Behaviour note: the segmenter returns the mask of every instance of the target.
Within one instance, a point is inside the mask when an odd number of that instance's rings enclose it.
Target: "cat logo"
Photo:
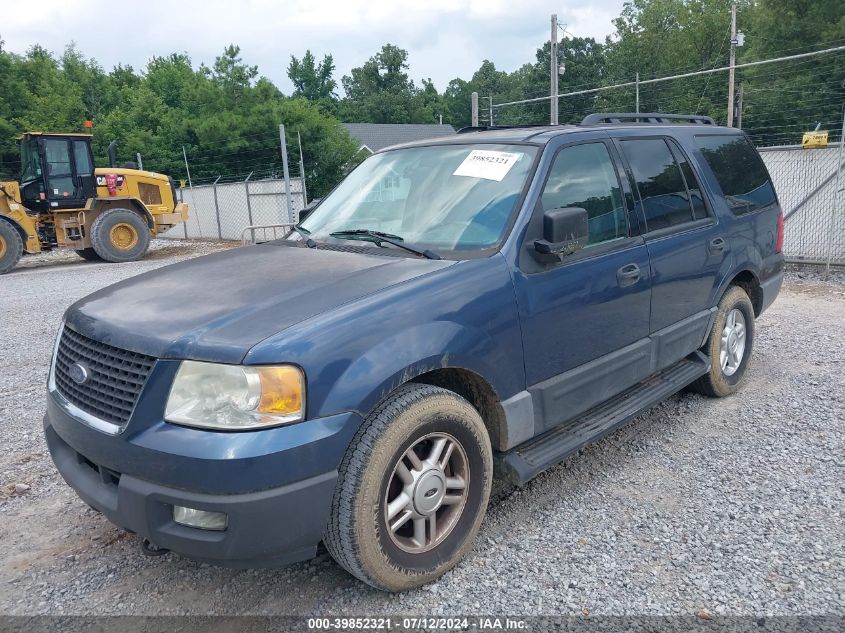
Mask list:
[[[102,175],[96,175],[96,182],[98,187],[103,187],[107,186],[106,176]],[[117,187],[122,187],[125,179],[123,175],[117,175]]]

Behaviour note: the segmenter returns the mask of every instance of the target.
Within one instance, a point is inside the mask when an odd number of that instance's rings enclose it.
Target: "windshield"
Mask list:
[[[21,182],[30,182],[41,178],[42,174],[40,160],[38,150],[38,141],[34,138],[30,137],[22,140],[21,151],[21,167],[22,169]]]
[[[444,145],[394,150],[370,156],[335,189],[301,225],[313,240],[335,240],[341,237],[338,232],[360,229],[374,230],[400,237],[404,243],[420,248],[447,251],[477,250],[497,245],[502,239],[531,168],[536,151],[535,147],[516,145],[485,144],[481,145]],[[293,239],[303,239],[297,233]]]

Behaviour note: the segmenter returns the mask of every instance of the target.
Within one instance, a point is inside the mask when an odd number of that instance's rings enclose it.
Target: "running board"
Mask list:
[[[554,428],[510,450],[496,456],[496,474],[515,484],[522,485],[542,472],[558,464],[585,446],[600,439],[618,429],[640,413],[680,390],[708,372],[710,368],[709,359],[699,352],[695,352],[671,367],[641,382],[602,404],[597,406],[575,419]]]

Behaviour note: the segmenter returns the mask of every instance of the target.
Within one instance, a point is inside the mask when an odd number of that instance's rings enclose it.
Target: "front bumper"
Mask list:
[[[107,435],[68,416],[48,394],[48,412],[43,422],[48,449],[60,474],[85,502],[105,515],[114,524],[148,539],[155,545],[192,558],[232,567],[260,567],[284,565],[314,557],[329,516],[339,463],[360,418],[354,413],[290,426],[288,439],[309,432],[308,424],[321,428],[320,438],[302,443],[279,443],[278,429],[266,438],[264,454],[238,454],[238,443],[246,434],[208,432],[208,443],[230,442],[228,456],[207,448],[206,454],[180,455],[151,449],[141,441],[145,436]],[[173,505],[226,513],[229,523],[224,531],[202,530],[173,522]],[[197,430],[178,427],[163,429],[156,424],[153,428],[171,437],[182,432],[197,441]],[[275,463],[276,479],[268,479]]]

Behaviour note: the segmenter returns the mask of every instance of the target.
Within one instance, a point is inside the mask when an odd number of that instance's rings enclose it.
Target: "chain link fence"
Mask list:
[[[758,149],[770,173],[784,212],[785,224],[784,253],[788,261],[845,265],[845,181],[838,173],[839,147],[835,145],[824,149],[803,149],[799,146],[766,147]],[[247,227],[280,225],[297,222],[306,201],[301,178],[291,178],[291,208],[288,212],[284,179],[251,180],[197,186],[177,190],[180,199],[190,204],[190,217],[187,223],[175,227],[161,237],[215,240],[241,240]]]
[[[187,222],[172,229],[160,237],[220,240],[240,240],[246,227],[297,223],[300,211],[306,206],[302,178],[290,178],[292,208],[288,209],[285,181],[281,179],[250,180],[180,188],[177,192],[179,199],[190,205],[190,216]]]
[[[799,146],[758,148],[770,173],[783,210],[785,227],[784,252],[787,261],[813,263],[827,263],[845,265],[845,197],[842,190],[845,183],[839,172],[839,144],[822,149],[803,149]]]

